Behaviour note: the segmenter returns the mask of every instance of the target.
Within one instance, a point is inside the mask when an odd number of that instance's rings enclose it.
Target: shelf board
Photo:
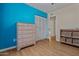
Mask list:
[[[73,43],[73,45],[79,46],[79,44]]]
[[[64,43],[66,42],[64,41],[60,41]]]
[[[71,37],[74,39],[79,39],[79,37]]]
[[[72,43],[66,42],[67,44],[74,45]]]
[[[72,38],[72,37],[65,36],[61,36],[61,37],[65,37]]]
[[[64,38],[68,38],[72,39],[72,37],[66,37]]]

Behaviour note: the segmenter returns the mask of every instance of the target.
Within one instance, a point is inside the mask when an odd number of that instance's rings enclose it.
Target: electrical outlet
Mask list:
[[[15,40],[17,39],[13,39],[13,42],[17,41]]]

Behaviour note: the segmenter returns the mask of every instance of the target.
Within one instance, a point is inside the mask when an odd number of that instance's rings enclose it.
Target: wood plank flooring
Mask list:
[[[37,42],[37,44],[36,45],[25,48],[19,51],[18,51],[15,49],[11,50],[1,53],[0,54],[2,56],[6,55],[7,56],[79,56],[79,48],[77,47],[70,46],[68,45],[62,44],[58,42],[56,42],[52,37],[52,42],[51,40],[50,45],[48,40],[44,40]]]

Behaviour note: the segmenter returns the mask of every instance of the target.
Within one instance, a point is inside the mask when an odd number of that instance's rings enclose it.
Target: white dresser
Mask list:
[[[35,44],[35,25],[33,24],[21,23],[17,23],[17,50],[21,50],[20,49],[30,45]]]

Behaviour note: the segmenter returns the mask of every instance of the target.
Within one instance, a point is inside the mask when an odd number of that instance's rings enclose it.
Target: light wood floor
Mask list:
[[[53,38],[51,43],[50,41],[50,45],[48,41],[49,40],[45,40],[37,42],[37,44],[33,46],[25,48],[19,51],[15,51],[17,50],[15,49],[9,51],[3,52],[2,56],[3,55],[12,56],[79,56],[79,48],[77,47],[75,47],[63,44],[59,43],[57,43]],[[1,54],[0,53],[0,55],[1,55]]]

